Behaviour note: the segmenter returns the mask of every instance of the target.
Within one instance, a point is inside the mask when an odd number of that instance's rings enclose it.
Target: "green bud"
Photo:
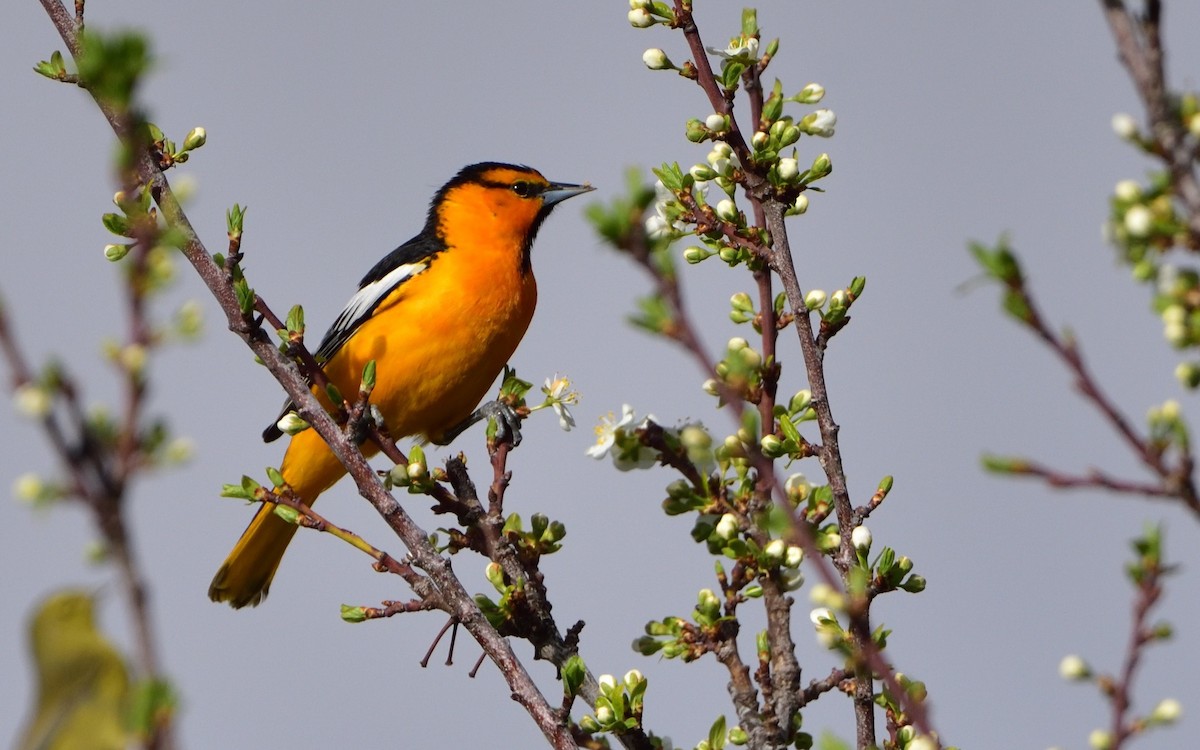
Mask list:
[[[273,509],[274,514],[291,524],[298,525],[302,517],[301,513],[295,509],[286,505],[276,504]]]
[[[365,607],[346,605],[344,603],[341,607],[341,619],[346,622],[351,623],[358,623],[367,620]]]
[[[206,144],[206,130],[202,127],[195,127],[186,134],[183,144],[183,151],[189,151],[197,149]]]
[[[109,244],[104,247],[104,254],[107,260],[115,262],[121,260],[128,254],[133,245],[117,244]]]

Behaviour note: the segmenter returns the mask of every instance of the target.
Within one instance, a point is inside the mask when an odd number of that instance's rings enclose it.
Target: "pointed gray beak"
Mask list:
[[[570,198],[596,189],[588,183],[583,185],[564,183],[552,182],[542,194],[544,207],[549,207]]]

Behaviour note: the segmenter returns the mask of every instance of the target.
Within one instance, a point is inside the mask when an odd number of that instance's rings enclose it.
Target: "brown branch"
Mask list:
[[[1189,232],[1194,243],[1200,243],[1200,184],[1195,171],[1194,144],[1174,107],[1166,80],[1161,39],[1162,6],[1159,0],[1147,0],[1145,13],[1137,17],[1127,9],[1123,0],[1101,0],[1102,9],[1116,42],[1120,59],[1129,72],[1135,88],[1145,107],[1153,143],[1151,150],[1164,164],[1171,176],[1173,190],[1187,209]]]
[[[1155,447],[1148,438],[1143,438],[1102,389],[1085,361],[1078,345],[1072,338],[1058,335],[1049,328],[1022,276],[1018,275],[1006,282],[1010,293],[1020,296],[1026,310],[1021,319],[1051,350],[1074,376],[1076,389],[1095,407],[1135,455],[1161,482],[1161,491],[1142,494],[1175,497],[1196,516],[1200,517],[1200,498],[1193,474],[1194,460],[1189,448],[1182,446],[1178,448],[1179,457],[1176,466],[1168,465],[1161,450]],[[1050,476],[1062,476],[1058,473],[1047,471]],[[1114,485],[1108,489],[1119,489]]]
[[[1129,720],[1127,715],[1132,705],[1132,688],[1136,673],[1146,646],[1157,639],[1149,622],[1149,614],[1163,593],[1160,578],[1165,571],[1156,563],[1146,566],[1142,579],[1138,582],[1137,595],[1133,608],[1131,630],[1122,667],[1118,679],[1101,678],[1101,683],[1109,697],[1112,716],[1111,720],[1112,750],[1119,750],[1125,743],[1142,729],[1137,720]]]

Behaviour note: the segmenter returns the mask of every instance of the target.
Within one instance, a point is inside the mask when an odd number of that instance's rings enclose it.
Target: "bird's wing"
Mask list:
[[[323,337],[314,355],[320,363],[329,362],[365,321],[369,319],[378,305],[400,285],[427,269],[438,252],[445,249],[445,243],[433,233],[424,232],[395,249],[376,264],[361,280],[358,291],[353,295]],[[295,409],[294,401],[287,400],[275,421],[263,433],[264,442],[270,442],[283,435],[276,423],[282,416]]]

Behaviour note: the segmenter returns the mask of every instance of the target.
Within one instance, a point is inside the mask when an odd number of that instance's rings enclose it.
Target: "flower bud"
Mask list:
[[[643,54],[642,59],[645,65],[651,70],[663,70],[672,69],[675,67],[669,59],[665,52],[659,48],[648,48]]]
[[[811,485],[803,473],[797,473],[790,476],[785,483],[785,490],[788,497],[795,505],[807,499],[812,489]]]
[[[778,458],[785,454],[785,450],[782,440],[774,434],[769,434],[763,436],[760,440],[760,447],[764,455],[769,458]]]
[[[712,396],[718,396],[720,393],[716,379],[708,378],[702,385],[702,390]]]
[[[31,383],[27,383],[17,388],[14,393],[14,405],[17,411],[28,418],[39,419],[48,415],[52,407],[52,399],[50,394],[46,389]]]
[[[789,568],[798,568],[803,560],[804,552],[802,547],[794,546],[788,546],[784,558],[783,564]]]
[[[774,539],[768,543],[764,549],[764,555],[769,562],[773,564],[778,564],[783,562],[787,549],[786,543],[781,539]]]
[[[831,109],[819,109],[801,118],[799,128],[808,134],[820,137],[830,137],[835,133],[836,115]]]
[[[13,493],[18,500],[29,503],[35,502],[42,496],[46,489],[46,485],[38,475],[33,473],[26,473],[18,477],[13,484]]]
[[[769,144],[769,137],[767,133],[763,131],[756,131],[751,138],[751,145],[757,150],[762,150]]]
[[[830,174],[832,170],[831,159],[827,153],[823,153],[815,158],[810,169],[810,173],[809,180],[810,182]]]
[[[1143,238],[1150,234],[1153,224],[1153,215],[1149,208],[1143,205],[1134,205],[1127,210],[1124,217],[1124,226],[1131,236],[1138,238]]]
[[[830,297],[830,309],[844,309],[847,305],[847,296],[845,290],[839,289],[834,292]]]
[[[1134,201],[1141,197],[1141,185],[1135,180],[1127,180],[1120,181],[1116,185],[1114,191],[1115,196],[1120,200],[1128,202]]]
[[[1082,658],[1077,655],[1068,655],[1061,660],[1059,667],[1059,674],[1062,679],[1070,681],[1081,681],[1090,678],[1092,673],[1090,667]]]
[[[1100,729],[1095,729],[1089,734],[1088,743],[1095,750],[1110,750],[1113,744],[1113,738],[1110,732]]]
[[[113,262],[121,260],[129,253],[131,246],[123,244],[107,244],[104,248],[104,254],[106,259]]]
[[[596,710],[596,718],[602,727],[612,724],[615,719],[615,714],[612,708],[607,705],[600,705]]]
[[[630,24],[636,28],[646,28],[655,24],[655,20],[651,14],[644,8],[638,8],[630,10],[627,17]]]
[[[1138,132],[1138,125],[1134,117],[1126,113],[1118,113],[1113,115],[1111,122],[1112,128],[1115,134],[1120,138],[1124,140],[1130,140],[1137,136]]]
[[[1200,386],[1200,364],[1193,362],[1180,362],[1175,369],[1175,376],[1183,386],[1189,389],[1194,389]]]
[[[777,168],[777,173],[781,180],[790,181],[796,178],[799,174],[798,163],[796,159],[791,157],[784,157],[779,160]]]
[[[1157,724],[1169,724],[1177,722],[1181,718],[1182,712],[1182,707],[1178,700],[1168,698],[1161,701],[1155,706],[1150,715],[1150,720]]]
[[[206,130],[202,127],[195,127],[186,134],[183,144],[183,150],[188,151],[197,149],[206,144]]]
[[[805,297],[805,308],[810,311],[817,310],[823,307],[827,300],[827,295],[825,291],[817,289],[809,291]]]
[[[726,198],[719,201],[716,207],[716,213],[719,218],[725,221],[732,222],[737,222],[739,213],[735,203],[730,199]]]
[[[724,540],[732,539],[737,533],[738,529],[738,524],[737,519],[733,514],[725,513],[718,522],[715,528],[715,532],[718,537]]]
[[[705,120],[705,126],[711,131],[718,132],[722,132],[726,130],[728,126],[728,120],[724,114],[715,113],[708,116]]]
[[[696,246],[692,246],[685,250],[683,256],[686,262],[690,264],[697,264],[714,254],[705,248]]]
[[[732,337],[727,343],[727,350],[730,352],[737,352],[747,348],[749,345],[746,339],[741,337]]]
[[[809,199],[805,193],[801,193],[797,197],[793,205],[792,210],[797,214],[805,214],[809,205]]]
[[[808,83],[796,96],[797,101],[802,104],[814,104],[820,101],[824,97],[825,93],[824,87],[816,83]]]
[[[852,530],[851,539],[852,543],[855,548],[863,552],[869,551],[872,543],[872,537],[871,533],[867,527],[863,525],[859,525]]]
[[[689,173],[697,182],[706,182],[716,178],[717,174],[712,168],[704,164],[696,164],[689,169]]]

